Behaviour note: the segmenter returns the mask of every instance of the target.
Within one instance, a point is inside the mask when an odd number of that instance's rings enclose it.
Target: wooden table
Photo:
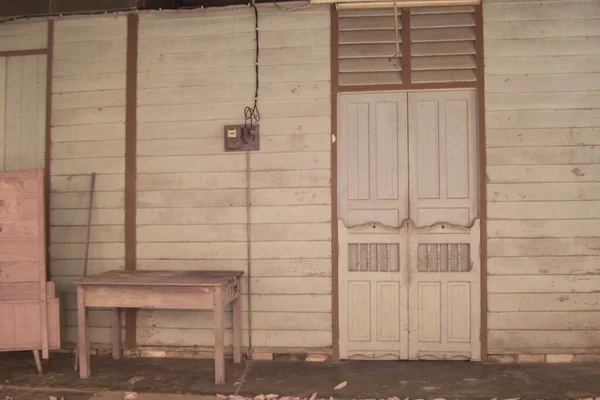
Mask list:
[[[81,379],[88,379],[91,374],[88,336],[87,331],[87,308],[112,308],[112,336],[113,358],[120,359],[121,355],[120,326],[120,308],[196,310],[214,310],[215,358],[215,384],[223,384],[225,380],[224,337],[224,309],[227,304],[233,302],[233,354],[235,363],[241,362],[241,322],[240,281],[243,271],[146,271],[112,270],[104,273],[75,281],[77,288],[78,313],[79,367]]]

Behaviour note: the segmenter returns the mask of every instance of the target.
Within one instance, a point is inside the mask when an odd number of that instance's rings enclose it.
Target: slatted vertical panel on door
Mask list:
[[[478,163],[475,91],[440,91],[436,92],[413,92],[409,94],[410,214],[409,245],[410,353],[411,359],[437,358],[442,359],[465,358],[476,360],[480,358],[479,330],[480,322],[479,297],[480,269],[478,203]]]
[[[48,349],[60,347],[59,320],[59,304],[54,292],[53,282],[46,282],[44,202],[44,186],[43,169],[0,172],[0,322],[0,351],[43,349],[44,358],[48,358]]]
[[[368,94],[340,94],[339,101],[338,125],[340,130],[338,148],[340,153],[339,174],[338,184],[340,217],[348,227],[374,222],[393,227],[399,227],[408,216],[408,195],[406,182],[408,181],[407,152],[407,100],[406,93],[386,93]]]
[[[12,56],[6,58],[4,83],[0,88],[4,87],[3,96],[4,114],[3,127],[0,132],[3,136],[3,155],[0,159],[4,161],[0,169],[5,171],[35,168],[40,168],[44,166],[46,110],[45,104],[46,98],[46,55],[30,55],[28,56]]]
[[[410,218],[417,227],[429,226],[439,222],[445,222],[461,226],[470,226],[478,216],[478,162],[476,100],[476,94],[474,90],[460,91],[430,92],[411,92],[408,96],[409,105],[410,201]]]
[[[347,229],[342,220],[338,221],[340,250],[339,256],[340,302],[340,358],[345,359],[408,359],[408,324],[407,247],[407,225],[397,228],[386,227],[376,223]]]
[[[401,49],[402,31],[400,9],[397,18],[399,51],[396,49],[395,18],[392,8],[382,9],[338,10],[338,34],[339,42],[332,45],[339,45],[339,85],[395,84],[402,83],[402,58]]]
[[[340,214],[339,227],[340,325],[340,357],[345,358],[386,358],[403,359],[407,357],[407,272],[406,225],[402,223],[408,218],[407,167],[407,101],[405,93],[341,95],[339,103],[339,166],[338,193]]]
[[[477,361],[481,359],[480,326],[481,311],[480,306],[480,238],[479,219],[470,227],[459,227],[441,223],[432,227],[416,228],[411,224],[409,228],[409,269],[410,279],[409,290],[410,308],[409,359],[429,359],[470,360]]]
[[[459,7],[422,7],[410,9],[411,67],[411,82],[416,83],[451,82],[476,82],[475,37],[475,24],[474,7],[466,6]]]

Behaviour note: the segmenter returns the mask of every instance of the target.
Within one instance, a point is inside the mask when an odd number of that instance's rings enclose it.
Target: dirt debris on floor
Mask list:
[[[339,400],[363,399],[382,400],[421,399],[474,400],[539,399],[552,400],[579,399],[600,400],[600,363],[546,364],[495,364],[429,361],[425,362],[362,361],[311,363],[292,361],[250,361],[240,364],[226,363],[226,384],[214,385],[214,359],[129,358],[114,360],[108,356],[91,356],[92,374],[90,379],[82,381],[73,369],[73,355],[52,353],[49,361],[44,362],[44,375],[38,375],[30,353],[0,353],[0,393],[0,400],[4,400],[9,396],[16,400],[48,400],[50,395],[67,400],[104,400],[97,395],[108,392],[120,392],[120,396],[109,400],[124,400],[124,392],[137,392],[140,400],[146,400],[151,393],[166,399],[173,394],[181,394],[183,400],[190,400],[201,394],[211,400]]]

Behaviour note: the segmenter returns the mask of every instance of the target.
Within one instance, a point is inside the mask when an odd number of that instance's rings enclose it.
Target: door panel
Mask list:
[[[408,196],[407,97],[406,93],[382,93],[378,94],[340,95],[339,123],[340,129],[339,202],[340,218],[339,225],[340,245],[339,264],[340,283],[341,357],[350,358],[405,359],[408,355],[407,258],[406,226],[401,226],[408,217]]]
[[[407,239],[407,227],[394,228],[386,227],[378,223],[348,228],[340,219],[338,223],[340,250],[339,255],[340,303],[340,356],[344,359],[408,359],[408,332]]]
[[[430,359],[481,360],[480,349],[480,265],[479,250],[480,238],[479,219],[470,227],[453,226],[447,223],[439,223],[432,227],[418,228],[409,223],[408,237],[409,247],[409,302],[410,306],[409,359]],[[413,299],[418,302],[418,306],[413,306]]]
[[[410,224],[408,237],[409,245],[409,304],[414,304],[412,299],[418,299],[418,307],[410,307],[409,355],[411,359],[480,359],[480,306],[479,299],[480,293],[478,195],[478,163],[476,119],[476,92],[468,91],[412,92],[408,94],[409,125],[409,170]]]
[[[29,55],[23,56],[0,57],[0,122],[0,171],[5,171],[36,168],[42,168],[44,164],[46,121],[46,55]]]
[[[403,93],[344,94],[339,97],[339,171],[338,190],[339,205],[340,357],[367,359],[480,359],[480,281],[476,116],[475,91],[447,91]]]
[[[443,92],[412,92],[408,94],[409,114],[408,128],[409,134],[410,184],[410,218],[417,227],[429,226],[439,222],[447,222],[457,225],[470,226],[478,215],[477,147],[476,110],[476,91],[445,91]]]
[[[348,284],[348,309],[350,328],[349,326],[348,339],[351,341],[368,341],[372,338],[370,336],[371,326],[370,317],[371,311],[370,303],[371,305],[370,284],[368,281],[350,281]]]
[[[388,226],[399,227],[408,216],[408,188],[406,184],[408,180],[407,107],[407,93],[381,93],[379,94],[340,95],[338,119],[340,130],[338,147],[341,155],[339,167],[339,202],[340,218],[350,227],[372,222],[378,222]]]

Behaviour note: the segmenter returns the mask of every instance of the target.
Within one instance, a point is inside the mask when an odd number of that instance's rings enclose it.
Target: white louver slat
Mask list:
[[[411,83],[454,82],[463,82],[476,81],[476,65],[475,26],[474,7],[425,7],[421,8],[412,8],[410,21],[411,31]]]
[[[392,9],[366,9],[364,10],[346,10],[338,12],[338,29],[339,85],[348,85],[397,84],[402,83],[402,55],[396,53],[396,42],[394,14]],[[399,31],[399,40],[401,43],[401,18],[399,10],[397,24]]]
[[[338,10],[338,30],[339,86],[358,85],[403,84],[402,77],[402,57],[408,57],[410,66],[410,83],[435,83],[476,82],[475,6],[444,6],[442,7],[423,7],[398,10],[399,40],[410,37],[410,54],[397,54],[393,8],[353,9]],[[410,11],[410,36],[403,29],[400,13]]]

